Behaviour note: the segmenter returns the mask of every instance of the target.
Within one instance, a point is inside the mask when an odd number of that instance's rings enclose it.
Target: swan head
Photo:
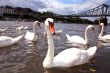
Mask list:
[[[94,28],[95,29],[96,28],[92,25],[89,25],[87,28],[94,31],[95,32]]]
[[[34,24],[34,25],[38,25],[41,29],[40,22],[39,21],[35,21]]]
[[[47,18],[45,21],[45,26],[49,28],[51,33],[51,34],[55,34],[54,24],[54,20],[51,18]]]

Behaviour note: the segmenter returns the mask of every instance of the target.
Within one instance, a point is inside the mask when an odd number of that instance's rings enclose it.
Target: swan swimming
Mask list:
[[[78,46],[82,47],[86,47],[85,50],[87,47],[88,43],[87,32],[89,30],[93,30],[94,32],[94,26],[92,25],[88,25],[85,31],[85,39],[77,35],[69,36],[71,35],[66,34],[67,39],[71,44],[72,42],[74,46],[77,46],[80,47]]]
[[[37,37],[36,33],[35,29],[36,31],[35,27],[36,23],[40,28],[40,22],[39,21],[35,21],[33,25],[33,32],[27,31],[25,35],[25,39],[31,41],[37,41]]]
[[[12,45],[19,42],[24,36],[24,34],[15,38],[10,37],[6,36],[0,36],[0,47],[4,47]]]
[[[105,42],[110,42],[110,34],[106,35],[103,35],[104,29],[104,23],[100,23],[101,27],[101,31],[98,37],[99,40]]]
[[[20,32],[21,30],[25,30],[28,29],[28,26],[25,26],[24,28],[24,21],[23,19],[22,25],[18,23],[20,22],[16,21],[17,28],[15,29]],[[22,26],[17,26],[20,25]]]
[[[48,46],[48,50],[45,58],[43,62],[43,67],[45,68],[60,67],[70,67],[83,64],[87,62],[93,57],[96,52],[97,48],[96,46],[88,48],[87,50],[83,50],[76,48],[69,48],[65,50],[58,54],[59,55],[54,56],[54,44],[52,35],[49,29],[49,26],[54,24],[54,22],[52,18],[47,18],[45,22],[45,30],[47,34]],[[50,28],[53,29],[55,28]]]

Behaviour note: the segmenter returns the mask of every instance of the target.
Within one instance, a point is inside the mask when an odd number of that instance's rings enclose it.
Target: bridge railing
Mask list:
[[[110,5],[104,4],[101,5],[96,7],[92,9],[79,13],[76,15],[72,15],[75,16],[84,17],[88,17],[101,16],[110,16]]]

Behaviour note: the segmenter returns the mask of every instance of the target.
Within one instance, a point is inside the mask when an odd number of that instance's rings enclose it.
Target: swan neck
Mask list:
[[[54,45],[53,38],[50,31],[48,26],[45,26],[45,29],[47,34],[48,46],[48,50],[45,58],[43,64],[45,67],[49,67],[48,68],[53,66],[54,53]]]
[[[36,35],[35,31],[36,29],[35,28],[35,24],[37,23],[34,23],[33,26],[33,31],[34,35]]]
[[[85,33],[85,37],[86,45],[88,43],[87,32],[89,28],[86,28]]]
[[[99,37],[102,37],[103,35],[104,29],[104,25],[101,25],[101,31],[99,35]]]

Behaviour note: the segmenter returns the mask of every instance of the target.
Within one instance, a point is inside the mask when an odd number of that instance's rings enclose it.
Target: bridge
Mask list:
[[[71,15],[67,15],[68,18],[68,16],[77,17],[95,17],[106,16],[110,16],[110,5],[104,4],[101,5],[94,8],[80,13]],[[65,15],[65,17],[66,17],[66,16]]]

